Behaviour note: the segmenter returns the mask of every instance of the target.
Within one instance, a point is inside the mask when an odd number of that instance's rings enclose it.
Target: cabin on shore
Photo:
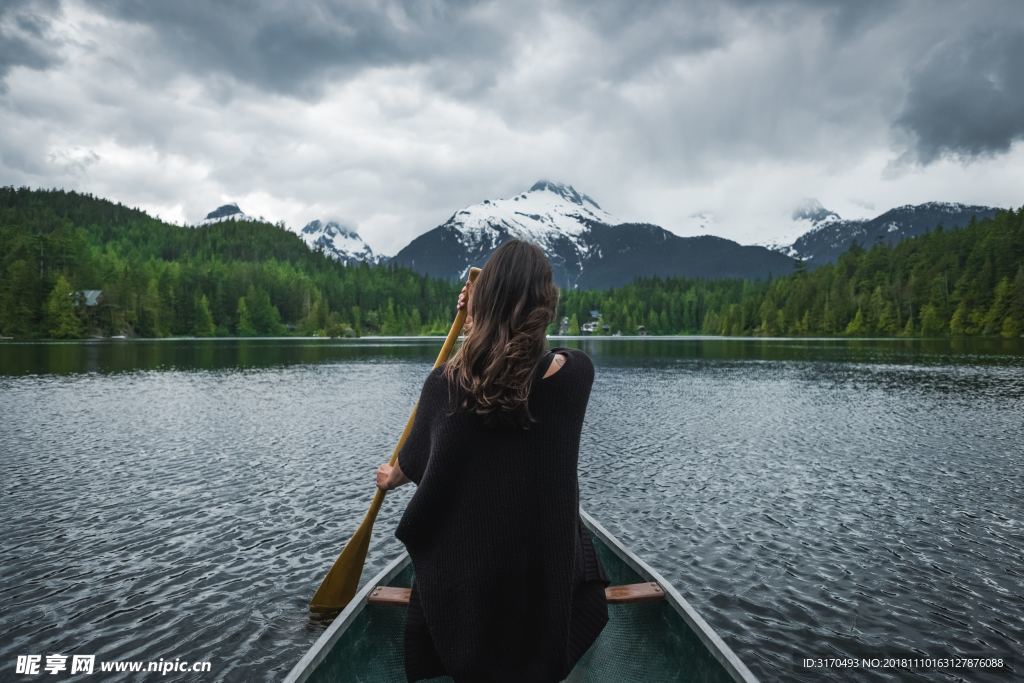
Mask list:
[[[103,295],[102,290],[93,289],[75,291],[72,295],[75,301],[76,305],[88,308],[96,308],[102,303]]]
[[[84,320],[90,330],[111,329],[114,325],[113,306],[106,301],[102,290],[96,289],[88,289],[73,291],[71,296],[76,308],[82,311]]]

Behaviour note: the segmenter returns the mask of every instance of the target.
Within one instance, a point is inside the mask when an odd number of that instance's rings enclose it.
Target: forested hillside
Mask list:
[[[458,285],[385,266],[344,266],[309,249],[296,234],[267,223],[229,221],[196,228],[175,227],[120,204],[72,192],[0,188],[0,335],[27,338],[125,334],[139,336],[320,334],[343,335],[444,333],[450,322]],[[1024,209],[1006,212],[956,231],[939,230],[890,246],[878,245],[866,251],[855,245],[834,264],[765,281],[650,278],[608,291],[563,291],[555,333],[563,316],[569,319],[568,332],[576,333],[589,322],[596,322],[597,332],[635,334],[641,327],[649,334],[799,335],[1000,335],[1014,338],[1024,333]]]
[[[61,191],[0,188],[0,335],[19,337],[79,337],[92,334],[151,336],[183,335],[364,334],[416,334],[447,331],[458,287],[404,270],[379,267],[346,267],[309,250],[299,237],[280,226],[250,222],[224,222],[198,228],[184,228],[164,223],[137,210],[87,195]],[[86,302],[77,291],[102,290],[98,302]]]
[[[975,222],[960,231],[938,231],[912,238],[893,247],[878,245],[866,251],[855,245],[835,262],[812,272],[802,271],[766,282],[646,278],[621,288],[599,292],[571,292],[564,294],[559,314],[570,318],[570,333],[592,320],[591,310],[600,311],[599,329],[606,325],[609,333],[633,334],[641,324],[649,334],[801,335],[1001,335],[1014,338],[1024,333],[1024,209],[1004,212],[989,220]]]

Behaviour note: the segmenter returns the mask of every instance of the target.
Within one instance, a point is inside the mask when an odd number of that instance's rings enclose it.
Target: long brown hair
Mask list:
[[[537,246],[520,240],[510,240],[494,251],[471,288],[469,295],[472,312],[472,324],[461,347],[447,363],[444,372],[450,383],[460,389],[457,409],[470,410],[492,421],[527,427],[531,419],[527,404],[537,364],[546,351],[546,329],[554,317],[558,301],[558,293],[548,259]]]

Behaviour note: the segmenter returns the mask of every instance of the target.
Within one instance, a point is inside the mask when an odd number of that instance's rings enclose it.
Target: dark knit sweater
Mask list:
[[[581,429],[595,372],[588,356],[580,350],[555,348],[538,361],[529,401],[530,412],[536,421],[527,429],[487,425],[476,413],[450,410],[457,397],[438,368],[424,382],[411,434],[397,457],[402,470],[418,486],[395,532],[413,559],[415,578],[405,632],[405,666],[410,682],[447,673],[458,681],[558,681],[565,678],[608,621],[604,587],[609,583],[579,518],[577,463]],[[546,378],[542,377],[557,350],[567,356],[561,370]]]

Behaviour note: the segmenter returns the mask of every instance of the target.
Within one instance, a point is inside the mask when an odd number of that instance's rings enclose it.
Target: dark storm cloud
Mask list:
[[[808,26],[819,25],[831,40],[809,45],[801,63],[785,65],[772,77],[780,94],[796,91],[823,101],[848,98],[855,109],[857,94],[840,90],[845,85],[859,85],[864,75],[877,73],[879,103],[861,97],[866,112],[878,108],[893,129],[910,133],[908,156],[926,164],[948,153],[966,158],[1005,150],[1024,133],[1024,43],[1021,39],[1021,10],[1017,0],[943,3],[940,13],[932,2],[876,0],[697,0],[684,4],[662,0],[611,1],[571,0],[567,3],[422,1],[359,2],[348,0],[310,2],[178,0],[170,3],[145,0],[103,0],[95,6],[114,18],[146,27],[173,71],[185,69],[205,81],[216,96],[225,97],[224,76],[264,91],[315,101],[328,83],[353,77],[371,67],[423,66],[421,82],[450,95],[499,110],[512,126],[533,124],[538,111],[562,111],[579,107],[578,95],[596,82],[611,86],[631,81],[676,59],[708,53],[751,38],[750,31],[789,33],[798,44]],[[577,85],[503,97],[501,79],[518,56],[517,49],[550,15],[560,15],[598,37],[606,52],[576,66]],[[51,57],[5,40],[0,68],[14,60],[43,69]],[[814,82],[808,66],[828,69],[843,48],[845,62],[824,75],[838,82]],[[799,147],[799,141],[783,134],[771,148],[777,155],[780,144]],[[880,46],[870,44],[874,36],[894,32],[900,35]],[[890,78],[902,78],[902,93],[885,85]],[[835,117],[823,107],[821,117]]]
[[[878,207],[936,199],[1007,205],[1020,202],[1014,168],[1021,157],[1024,29],[1020,0],[486,0],[475,2],[432,0],[66,0],[44,2],[0,2],[0,182],[73,187],[144,204],[179,220],[195,220],[220,203],[238,200],[249,211],[299,224],[329,214],[351,218],[374,245],[389,253],[468,203],[521,191],[541,176],[573,183],[621,218],[654,221],[683,233],[694,214],[716,215],[728,228],[775,226],[773,215],[788,221],[795,201],[814,195],[832,210],[858,212],[864,201]]]
[[[0,5],[0,94],[6,91],[5,77],[13,67],[22,66],[34,69],[45,69],[59,62],[55,44],[48,40],[46,33],[52,16],[57,10],[56,0],[44,2],[31,2],[27,0],[4,0]]]
[[[902,2],[898,0],[724,0],[720,4],[726,4],[744,14],[755,17],[766,27],[780,29],[800,23],[800,19],[809,15],[817,16],[825,27],[838,39],[854,37],[897,12]]]
[[[114,18],[152,28],[152,37],[181,66],[201,76],[222,73],[263,90],[314,99],[329,79],[348,79],[367,67],[408,65],[446,60],[468,65],[499,60],[507,40],[501,26],[487,23],[476,15],[477,2],[406,1],[366,2],[331,0],[314,2],[178,0],[163,3],[149,0],[104,0],[98,7]]]
[[[1013,142],[1024,138],[1024,29],[1014,16],[1024,15],[1024,8],[1018,3],[1001,28],[949,37],[934,48],[911,74],[906,102],[896,122],[911,133],[914,139],[914,156],[924,164],[945,155],[968,158],[1008,151]]]

